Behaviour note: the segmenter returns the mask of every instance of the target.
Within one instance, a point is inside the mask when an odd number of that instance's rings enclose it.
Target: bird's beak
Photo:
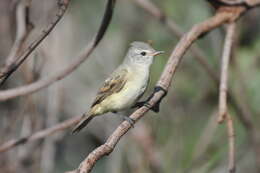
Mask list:
[[[163,54],[165,52],[163,51],[157,51],[153,53],[152,56],[156,56],[160,54]]]

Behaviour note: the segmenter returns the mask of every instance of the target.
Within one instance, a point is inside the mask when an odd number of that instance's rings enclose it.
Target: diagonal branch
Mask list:
[[[228,21],[232,16],[232,14],[224,12],[225,13],[218,13],[214,16],[203,22],[194,26],[188,33],[184,35],[175,48],[172,53],[162,74],[159,81],[157,82],[157,86],[165,89],[163,90],[168,90],[172,81],[172,78],[176,71],[184,55],[193,42],[199,38],[202,35],[210,31]],[[102,158],[102,157],[111,153],[121,138],[130,130],[131,126],[128,121],[123,121],[117,128],[107,140],[104,144],[92,151],[80,165],[78,169],[69,173],[89,173],[92,169],[97,161]],[[149,111],[149,108],[143,106],[130,115],[130,118],[136,122],[145,115],[145,113]],[[154,92],[148,103],[148,104],[152,106],[159,102],[165,94],[162,89],[157,92]]]
[[[175,35],[180,38],[182,35],[181,29],[179,27],[175,22],[165,15],[163,11],[162,11],[154,4],[149,0],[133,0],[134,4],[135,3],[149,13],[153,17],[158,20],[164,25]],[[250,113],[247,111],[246,104],[241,102],[244,100],[239,99],[237,98],[241,98],[231,90],[229,90],[227,94],[229,98],[230,103],[235,110],[238,117],[242,123],[246,128],[247,129],[252,129],[252,124],[250,118]],[[206,56],[200,48],[195,45],[193,45],[190,49],[191,52],[194,56],[202,66],[206,73],[215,84],[216,88],[219,89],[219,84],[220,82],[218,76],[212,67],[208,64],[206,60]],[[253,130],[247,130],[251,132],[248,132],[254,134],[256,133],[250,131],[255,131]],[[250,137],[256,135],[249,135]],[[258,141],[256,140],[251,140],[253,141]],[[251,143],[256,144],[256,142]],[[260,164],[260,158],[259,160],[258,158],[259,162]]]
[[[103,19],[100,27],[96,35],[92,40],[79,54],[71,63],[61,70],[55,73],[54,74],[39,80],[31,84],[19,87],[12,89],[1,91],[0,92],[0,101],[4,101],[10,99],[20,96],[30,94],[40,90],[41,89],[47,87],[55,82],[60,80],[64,78],[70,74],[72,72],[77,69],[77,67],[83,63],[86,60],[96,47],[99,42],[102,38],[108,27],[112,17],[116,0],[108,0],[108,1]]]
[[[72,118],[65,121],[54,126],[50,128],[45,129],[37,132],[29,136],[20,138],[21,139],[14,139],[9,141],[5,143],[0,146],[0,153],[2,153],[7,151],[15,147],[26,143],[35,141],[47,137],[56,133],[64,130],[75,125],[80,121],[81,117],[82,116],[78,116],[73,118]]]
[[[184,33],[182,32],[180,27],[172,20],[161,10],[154,4],[149,0],[133,0],[134,3],[145,10],[147,12],[153,17],[158,20],[161,24],[165,25],[170,32],[177,37],[180,38],[182,37]],[[203,68],[212,80],[217,84],[219,83],[218,75],[206,60],[207,58],[203,51],[195,44],[190,49],[190,51],[191,53],[198,62]]]
[[[4,84],[5,81],[9,78],[11,74],[17,70],[20,66],[29,56],[40,44],[50,33],[61,19],[65,13],[71,0],[59,0],[58,4],[59,6],[59,10],[56,15],[54,20],[48,25],[46,29],[44,29],[37,39],[30,44],[21,55],[15,54],[14,57],[10,58],[7,59],[7,62],[3,69],[1,69],[0,78],[0,86]],[[28,7],[27,5],[27,9],[28,11]]]
[[[172,78],[184,55],[187,50],[195,40],[196,40],[202,35],[225,23],[233,18],[233,14],[228,12],[219,12],[214,16],[206,21],[194,26],[191,31],[184,35],[172,53],[170,57],[163,73],[160,79],[157,84],[158,86],[167,90],[170,86]],[[124,134],[125,134],[130,130],[131,126],[127,121],[123,121],[119,126],[114,132],[108,139],[107,142],[99,147],[91,153],[89,155],[81,164],[81,165],[77,171],[89,172],[94,166],[97,160],[101,159],[105,155],[107,155],[112,152],[114,148]],[[142,107],[136,111],[130,116],[133,120],[137,121],[144,116],[144,114],[150,109],[146,107]],[[154,105],[161,100],[165,93],[165,92],[161,90],[153,94],[149,101],[149,105]],[[70,127],[78,122],[75,118],[68,120],[65,122],[72,121],[70,125],[67,126],[63,129],[57,127],[63,124],[62,122],[54,127],[59,129],[55,130],[48,134],[50,135],[60,130],[63,130]],[[49,131],[51,128],[45,130],[37,133],[41,134],[45,131]],[[20,144],[24,141],[20,139],[21,143],[17,142]],[[42,138],[47,136],[41,135]],[[26,141],[32,141],[31,139]],[[75,170],[71,172],[76,172]]]
[[[14,43],[6,60],[5,64],[0,71],[0,79],[6,75],[7,73],[18,60],[25,42],[28,36],[33,28],[33,24],[29,21],[30,7],[31,0],[21,0],[18,4],[16,8],[16,37]]]

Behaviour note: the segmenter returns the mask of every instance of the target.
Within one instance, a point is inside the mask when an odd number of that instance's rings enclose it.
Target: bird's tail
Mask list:
[[[78,132],[86,126],[94,117],[91,112],[90,112],[83,114],[80,122],[73,128],[72,133],[73,134]]]

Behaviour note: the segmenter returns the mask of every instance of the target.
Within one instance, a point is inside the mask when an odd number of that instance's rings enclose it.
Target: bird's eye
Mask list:
[[[144,56],[146,55],[146,52],[142,51],[144,52],[141,52],[141,55]]]

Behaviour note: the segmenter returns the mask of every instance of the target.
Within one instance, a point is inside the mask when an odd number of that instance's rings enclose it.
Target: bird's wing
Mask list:
[[[91,107],[93,107],[101,102],[109,96],[120,91],[124,86],[127,80],[127,78],[126,76],[128,71],[126,70],[128,69],[120,69],[114,73],[107,79],[103,85],[99,90],[95,99]]]

